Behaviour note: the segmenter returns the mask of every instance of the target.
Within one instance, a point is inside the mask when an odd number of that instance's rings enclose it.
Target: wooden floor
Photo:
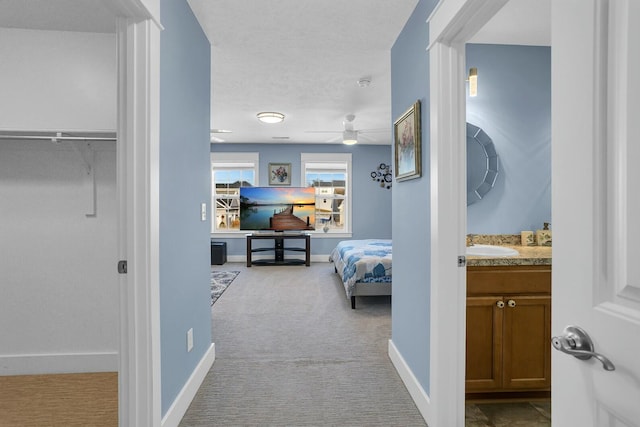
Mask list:
[[[0,426],[19,426],[23,427],[40,426],[106,426],[118,426],[118,377],[116,372],[102,373],[8,376],[0,377]]]

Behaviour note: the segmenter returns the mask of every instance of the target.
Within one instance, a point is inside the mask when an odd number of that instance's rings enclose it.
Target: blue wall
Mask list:
[[[421,100],[422,118],[422,178],[395,183],[392,197],[393,213],[392,231],[393,237],[393,279],[394,283],[392,305],[392,341],[425,391],[429,393],[430,333],[430,217],[429,122],[429,63],[426,48],[428,44],[428,26],[425,21],[435,6],[437,0],[421,0],[391,49],[392,116],[394,120],[400,116],[417,100]]]
[[[483,234],[518,234],[523,230],[542,229],[542,222],[551,222],[551,58],[550,47],[469,44],[466,48],[466,60],[468,68],[475,66],[478,70],[478,96],[473,98],[467,97],[467,121],[481,128],[492,138],[499,157],[499,172],[495,186],[483,199],[468,207],[468,232]]]
[[[321,144],[211,144],[211,152],[258,152],[260,160],[259,185],[267,187],[267,167],[269,162],[277,162],[292,163],[291,186],[301,186],[301,168],[300,153],[352,153],[352,222],[353,239],[380,238],[391,238],[391,195],[395,188],[390,190],[381,188],[378,182],[374,182],[370,175],[382,163],[391,164],[391,146],[363,145],[347,146],[340,144],[329,145]],[[329,254],[338,242],[346,238],[326,238],[321,234],[317,237],[312,237],[311,254]],[[246,255],[246,241],[243,234],[239,238],[221,239],[212,234],[216,241],[227,241],[227,255]]]
[[[200,203],[205,202],[210,205],[209,125],[210,121],[210,46],[185,0],[161,0],[161,20],[165,29],[161,32],[160,97],[160,302],[162,410],[163,417],[211,344],[210,283],[210,246],[209,239],[210,221],[200,221]],[[191,352],[186,352],[186,337],[188,328],[193,328],[195,346]]]

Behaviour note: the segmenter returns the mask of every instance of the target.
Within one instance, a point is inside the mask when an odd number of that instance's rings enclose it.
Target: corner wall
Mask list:
[[[210,213],[210,162],[209,157],[210,99],[210,46],[186,1],[161,0],[162,30],[160,42],[160,163],[159,167],[160,205],[160,316],[161,352],[162,415],[165,416],[211,347],[210,276],[210,242],[209,238],[210,220],[200,220],[200,204],[205,202]],[[187,331],[193,327],[194,350],[187,352]]]
[[[436,0],[421,0],[391,49],[392,116],[394,120],[401,116],[417,99],[421,101],[422,149],[422,178],[394,183],[394,190],[392,198],[392,225],[394,260],[394,284],[392,304],[392,342],[423,389],[429,393],[430,333],[430,177],[429,104],[429,62],[426,50],[429,35],[426,20],[436,4]]]

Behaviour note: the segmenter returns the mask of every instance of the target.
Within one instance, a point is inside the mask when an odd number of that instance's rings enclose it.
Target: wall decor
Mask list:
[[[388,189],[391,189],[392,185],[392,174],[391,165],[383,163],[380,163],[377,170],[372,171],[370,175],[373,181],[376,181],[380,183],[380,187]]]
[[[397,181],[402,181],[421,177],[421,120],[420,101],[418,100],[400,117],[394,123],[395,175]]]
[[[269,185],[291,185],[291,163],[269,163],[268,167],[269,181]]]

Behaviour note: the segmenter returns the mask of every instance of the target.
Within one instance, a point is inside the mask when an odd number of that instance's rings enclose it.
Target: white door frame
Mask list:
[[[465,351],[466,317],[466,268],[458,267],[457,258],[465,253],[466,213],[466,153],[465,42],[487,23],[508,0],[442,0],[428,19],[429,30],[430,92],[430,155],[431,203],[431,280],[430,400],[424,413],[427,423],[433,427],[457,426],[463,427],[465,423]]]
[[[127,274],[120,274],[120,330],[118,402],[119,402],[119,426],[159,426],[161,421],[159,282],[159,205],[158,201],[159,183],[159,59],[161,27],[157,18],[151,15],[142,2],[134,0],[113,0],[111,6],[118,12],[117,29],[118,92],[117,111],[118,158],[117,163],[118,225],[118,260],[127,260]]]

